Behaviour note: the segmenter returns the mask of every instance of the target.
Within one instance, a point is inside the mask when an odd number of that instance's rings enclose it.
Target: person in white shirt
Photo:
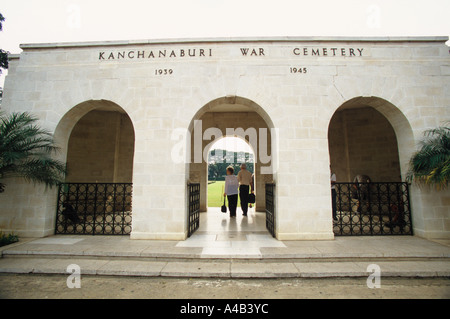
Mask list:
[[[332,215],[334,220],[337,221],[337,212],[336,201],[337,197],[336,188],[336,184],[335,186],[337,179],[336,174],[332,172],[331,167],[331,165],[330,164],[331,178],[330,176],[331,182],[332,200]]]
[[[238,198],[238,190],[239,184],[237,176],[234,175],[234,171],[233,167],[229,166],[227,169],[227,175],[225,179],[225,191],[224,196],[227,196],[229,209],[230,211],[230,218],[236,217],[236,213]]]
[[[241,169],[238,174],[239,188],[239,195],[241,203],[241,208],[243,212],[243,216],[247,216],[248,208],[248,199],[249,195],[250,185],[252,182],[252,175],[246,168],[246,164],[242,163],[240,167]]]

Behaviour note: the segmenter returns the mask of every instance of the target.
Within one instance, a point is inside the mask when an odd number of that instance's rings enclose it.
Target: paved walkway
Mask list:
[[[54,273],[65,274],[68,264],[78,264],[83,274],[146,276],[246,278],[285,277],[362,277],[368,275],[367,267],[371,264],[379,265],[383,276],[397,276],[446,277],[450,276],[450,246],[448,241],[434,242],[411,236],[359,237],[337,237],[332,241],[279,241],[271,237],[264,229],[263,214],[252,212],[248,218],[240,216],[231,220],[224,214],[202,214],[201,227],[193,236],[185,241],[130,240],[129,236],[87,236],[61,235],[37,239],[25,239],[18,243],[0,248],[0,272],[19,273]]]
[[[263,258],[263,254],[260,248],[286,248],[284,243],[273,238],[266,229],[265,222],[265,213],[256,213],[253,208],[249,212],[247,217],[242,216],[238,211],[236,218],[229,218],[229,215],[221,213],[219,209],[210,208],[208,213],[202,213],[200,217],[200,227],[193,235],[185,241],[177,243],[175,247],[194,248],[201,248],[200,254],[199,258]]]

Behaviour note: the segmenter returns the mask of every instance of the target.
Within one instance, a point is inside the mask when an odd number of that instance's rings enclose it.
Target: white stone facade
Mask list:
[[[194,121],[206,116],[211,123],[211,114],[256,112],[265,124],[256,126],[274,129],[270,144],[273,171],[269,179],[276,182],[276,233],[279,240],[333,239],[332,231],[330,178],[329,127],[332,117],[341,106],[350,108],[371,107],[383,115],[391,124],[396,136],[401,177],[404,180],[410,158],[422,136],[424,130],[438,126],[450,120],[450,53],[443,37],[418,38],[370,38],[364,39],[316,38],[231,39],[145,41],[23,45],[21,55],[11,57],[10,70],[5,82],[2,110],[9,112],[29,111],[38,116],[43,127],[53,132],[62,150],[61,159],[67,161],[69,137],[78,120],[90,111],[110,107],[119,108],[128,115],[134,128],[133,193],[133,239],[159,239],[184,240],[187,235],[186,185],[196,164],[183,163],[171,161],[171,153],[180,140],[172,137],[175,129],[193,130]],[[5,194],[0,194],[0,229],[6,232],[13,231],[22,236],[42,237],[54,234],[56,192],[18,180],[8,180]],[[450,190],[437,191],[411,185],[411,197],[414,232],[417,236],[432,238],[450,238]]]

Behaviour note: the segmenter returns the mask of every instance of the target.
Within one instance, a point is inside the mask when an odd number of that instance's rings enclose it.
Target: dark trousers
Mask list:
[[[248,208],[249,186],[250,185],[240,185],[239,189],[239,193],[241,204],[241,208],[243,212],[244,215],[247,215]]]
[[[337,206],[336,204],[337,194],[335,189],[332,189],[332,209],[333,219],[337,219],[337,210],[336,206]]]
[[[236,216],[236,212],[238,199],[238,194],[234,194],[236,195],[227,195],[228,201],[228,205],[230,213],[230,217]]]

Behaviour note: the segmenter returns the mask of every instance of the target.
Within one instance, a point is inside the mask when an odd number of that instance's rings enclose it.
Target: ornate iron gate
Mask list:
[[[132,201],[132,183],[64,183],[59,186],[55,232],[57,234],[103,235],[128,235],[131,231],[132,211],[131,207]]]
[[[265,195],[266,209],[266,227],[267,229],[273,237],[276,237],[275,230],[275,222],[276,224],[275,215],[275,184],[267,184],[265,185],[266,191]]]
[[[336,198],[337,220],[334,221],[334,233],[339,236],[370,235],[413,235],[408,184],[403,182],[391,182],[387,183],[372,182],[370,183],[336,183]]]
[[[200,184],[188,184],[188,238],[199,228],[200,220],[199,222],[200,212]]]

